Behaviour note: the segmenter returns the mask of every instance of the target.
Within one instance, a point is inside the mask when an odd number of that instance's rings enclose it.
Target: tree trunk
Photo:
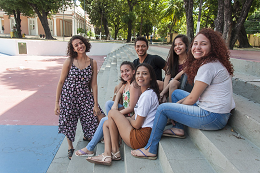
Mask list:
[[[217,17],[215,21],[215,30],[221,33],[223,33],[224,19],[224,1],[222,0],[218,0],[218,10]]]
[[[22,38],[21,31],[21,22],[20,13],[22,13],[18,10],[15,11],[14,9],[13,12],[16,24],[16,28],[18,36],[18,38]]]
[[[132,21],[131,16],[128,21],[128,29],[127,42],[130,42],[131,40],[132,30],[133,24],[132,26],[133,20]],[[135,0],[127,0],[129,9],[129,13],[132,13],[134,5],[138,4],[137,3],[137,1]]]
[[[131,36],[132,24],[132,20],[130,19],[128,23],[128,31],[127,42],[130,42],[131,40]]]
[[[142,36],[142,30],[143,20],[143,16],[141,16],[140,31],[139,35],[140,33],[140,36]]]
[[[230,43],[231,39],[232,23],[232,13],[231,0],[224,0],[224,24],[223,33],[223,37],[225,40],[228,47],[229,48]]]
[[[50,29],[48,24],[48,20],[47,18],[48,12],[43,11],[45,10],[40,10],[42,11],[42,15],[39,10],[35,5],[36,4],[30,4],[33,8],[37,14],[40,20],[42,25],[45,32],[46,38],[47,39],[53,40],[54,38],[52,37]]]
[[[189,38],[190,42],[193,40],[194,36],[194,29],[193,14],[193,0],[184,0],[185,9],[186,13],[186,17],[187,29],[187,37]]]
[[[103,15],[103,24],[106,36],[106,40],[110,40],[110,38],[109,31],[107,18]]]
[[[252,4],[253,0],[246,0],[243,5],[242,8],[242,12],[241,10],[240,16],[232,32],[232,35],[229,47],[230,49],[234,49],[232,48],[234,47],[236,40],[237,42],[238,36],[242,27],[243,26],[246,19],[248,15],[248,13]]]
[[[244,25],[243,25],[238,35],[239,47],[240,48],[248,48],[253,47],[249,44],[246,32]]]

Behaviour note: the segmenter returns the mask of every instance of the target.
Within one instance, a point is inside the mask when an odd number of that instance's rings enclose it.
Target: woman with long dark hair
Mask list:
[[[194,86],[191,93],[177,89],[172,94],[172,103],[164,103],[159,106],[157,110],[151,135],[147,145],[143,148],[131,152],[132,155],[136,157],[143,158],[156,159],[158,144],[164,131],[165,126],[168,118],[175,121],[175,126],[167,130],[172,133],[168,135],[174,137],[183,138],[184,134],[183,125],[193,128],[205,130],[218,130],[224,128],[228,121],[230,115],[230,111],[235,107],[233,96],[232,83],[233,67],[230,61],[230,55],[225,43],[220,33],[210,29],[202,29],[194,39],[189,50],[187,63],[184,65],[189,68],[185,68],[185,72],[187,73],[189,82],[194,82]]]

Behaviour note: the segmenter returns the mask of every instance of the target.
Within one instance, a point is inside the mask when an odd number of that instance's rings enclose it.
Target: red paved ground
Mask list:
[[[59,78],[62,66],[63,63],[66,57],[56,56],[0,56],[0,125],[58,125],[58,117],[54,115],[54,108],[56,88]],[[104,60],[103,56],[90,56],[97,61],[99,70]]]

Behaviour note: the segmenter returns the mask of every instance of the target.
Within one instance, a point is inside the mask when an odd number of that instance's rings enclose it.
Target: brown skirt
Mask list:
[[[137,149],[142,148],[147,144],[152,130],[152,128],[148,127],[144,127],[146,128],[136,129],[132,129],[130,133],[130,140],[131,146],[133,149]]]

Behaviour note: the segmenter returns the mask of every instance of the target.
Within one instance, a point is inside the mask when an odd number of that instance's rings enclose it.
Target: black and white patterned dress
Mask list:
[[[94,102],[94,98],[88,87],[91,78],[93,73],[90,65],[84,69],[80,70],[73,63],[66,79],[62,88],[61,97],[60,107],[59,126],[59,133],[62,133],[67,136],[67,138],[74,142],[77,125],[78,119],[79,117],[81,122],[83,133],[84,133],[84,137],[92,139],[98,125],[98,121],[96,116],[94,116],[93,112]],[[102,113],[104,114],[100,107],[99,107]]]

